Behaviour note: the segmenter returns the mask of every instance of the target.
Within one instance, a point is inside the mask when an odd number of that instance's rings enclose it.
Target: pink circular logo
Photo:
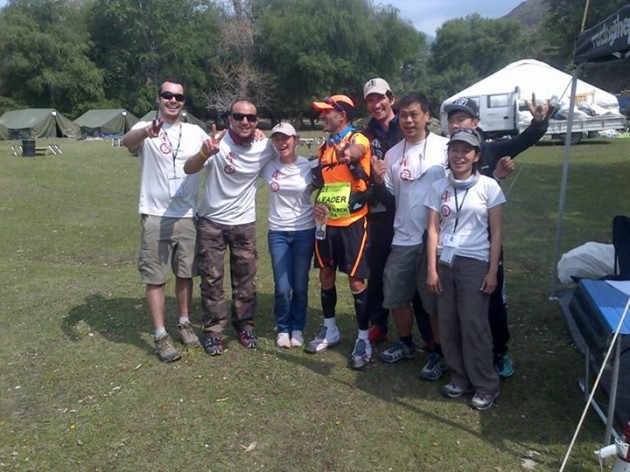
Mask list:
[[[276,182],[275,181],[271,183],[270,186],[271,191],[276,192],[278,192],[280,189],[280,185]]]
[[[449,206],[447,205],[442,205],[441,208],[440,212],[443,217],[447,217],[451,214],[451,210]]]
[[[230,164],[229,164],[224,167],[224,172],[227,174],[232,174],[234,173],[236,169]]]

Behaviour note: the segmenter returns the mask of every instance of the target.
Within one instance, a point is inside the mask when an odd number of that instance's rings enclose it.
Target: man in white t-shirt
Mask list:
[[[157,95],[158,114],[153,122],[138,122],[123,138],[123,143],[130,151],[139,153],[141,173],[139,208],[142,230],[141,247],[138,265],[142,281],[146,286],[146,298],[155,329],[156,352],[163,362],[173,362],[181,357],[164,328],[165,287],[170,265],[176,277],[175,292],[179,313],[178,328],[182,342],[187,346],[200,345],[199,340],[192,329],[189,318],[192,294],[192,281],[196,268],[196,226],[194,218],[196,209],[196,194],[199,180],[197,176],[187,176],[182,168],[190,156],[198,155],[203,144],[209,138],[201,128],[195,125],[181,122],[181,116],[185,100],[183,85],[177,81],[169,79],[161,84]]]
[[[426,260],[423,236],[427,228],[427,213],[422,203],[426,194],[433,183],[445,177],[447,139],[429,132],[427,126],[430,116],[428,99],[421,93],[411,93],[402,97],[399,102],[399,125],[405,138],[386,152],[384,161],[373,160],[373,167],[377,182],[382,179],[386,188],[394,197],[396,206],[392,247],[385,266],[383,279],[384,291],[384,307],[390,309],[395,322],[400,340],[380,355],[380,360],[391,363],[415,357],[415,348],[412,339],[413,314],[412,303],[416,290],[420,293],[424,309],[430,315],[432,329],[437,331],[435,296],[426,289]],[[421,378],[425,377],[430,369],[430,375],[440,376],[445,366],[440,352],[432,352],[428,362],[421,373]]]
[[[256,228],[256,211],[255,207],[256,181],[265,164],[276,154],[268,139],[254,139],[258,118],[256,106],[248,100],[239,99],[231,105],[229,119],[229,129],[220,142],[217,153],[214,149],[192,157],[186,162],[184,169],[187,174],[194,174],[206,168],[205,190],[198,209],[199,261],[203,315],[204,347],[208,354],[215,356],[224,353],[223,334],[228,322],[225,303],[224,285],[224,259],[228,246],[230,251],[230,270],[232,291],[231,320],[239,341],[245,348],[256,348],[257,341],[254,331],[254,321],[256,309],[256,289],[255,282],[257,267]]]

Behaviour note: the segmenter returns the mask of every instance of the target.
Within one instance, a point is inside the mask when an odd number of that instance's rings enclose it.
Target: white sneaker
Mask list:
[[[304,342],[304,339],[302,331],[297,330],[293,330],[291,334],[291,346],[294,347],[299,347],[303,346]]]
[[[323,325],[319,332],[315,338],[309,342],[305,350],[310,353],[317,353],[322,352],[340,343],[340,333],[337,327],[328,328]]]
[[[370,364],[372,356],[372,350],[371,345],[368,339],[362,339],[358,338],[355,342],[355,345],[349,359],[349,366],[353,369],[362,369],[366,367]]]
[[[290,348],[291,346],[291,341],[288,333],[284,332],[280,333],[278,333],[276,343],[278,348]]]

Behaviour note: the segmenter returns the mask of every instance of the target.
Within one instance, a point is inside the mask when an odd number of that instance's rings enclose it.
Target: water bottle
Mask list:
[[[326,237],[326,222],[322,223],[316,222],[315,237],[318,240],[324,240]]]

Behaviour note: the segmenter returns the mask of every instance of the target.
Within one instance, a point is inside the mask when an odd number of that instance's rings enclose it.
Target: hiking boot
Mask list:
[[[224,348],[222,340],[218,337],[214,336],[206,336],[203,342],[203,346],[205,350],[209,355],[214,356],[220,355],[224,353]]]
[[[371,360],[372,354],[372,349],[369,340],[365,339],[358,338],[355,343],[355,345],[349,359],[349,366],[353,369],[362,369],[368,366]]]
[[[239,341],[245,348],[252,349],[257,349],[257,336],[253,330],[243,330],[238,333],[238,337]]]
[[[322,352],[340,343],[340,333],[337,327],[335,326],[329,329],[325,326],[322,326],[319,332],[314,339],[310,341],[305,349],[306,352],[315,354],[316,353]]]
[[[191,347],[200,346],[200,342],[198,337],[194,332],[192,326],[189,322],[182,324],[177,324],[181,341],[186,347]]]
[[[415,346],[410,347],[401,341],[399,341],[388,349],[380,354],[379,359],[383,362],[390,363],[394,363],[400,360],[406,359],[410,359],[414,358],[416,351]]]
[[[156,352],[162,361],[166,363],[172,362],[180,359],[181,355],[174,346],[172,342],[171,338],[167,333],[155,339]]]
[[[277,334],[276,344],[278,348],[290,348],[291,346],[291,340],[289,334],[285,332],[282,332]]]
[[[443,357],[436,353],[432,351],[426,364],[422,369],[420,375],[420,379],[427,381],[433,381],[438,380],[442,376],[445,371],[447,367]]]
[[[495,400],[499,394],[498,390],[496,393],[490,394],[480,394],[476,393],[473,397],[470,404],[471,407],[480,411],[488,410],[493,404]]]
[[[513,375],[514,371],[513,364],[508,354],[502,354],[504,355],[495,356],[494,361],[494,366],[497,373],[501,378],[507,378]]]
[[[457,398],[461,397],[464,393],[470,393],[471,391],[470,389],[466,389],[452,382],[450,382],[441,389],[441,393],[446,397],[451,398]]]
[[[378,325],[373,325],[369,328],[368,335],[368,339],[371,344],[377,344],[387,342],[387,330],[382,327]]]
[[[291,334],[291,346],[294,347],[302,347],[304,343],[304,339],[302,331],[297,330],[293,330]]]

